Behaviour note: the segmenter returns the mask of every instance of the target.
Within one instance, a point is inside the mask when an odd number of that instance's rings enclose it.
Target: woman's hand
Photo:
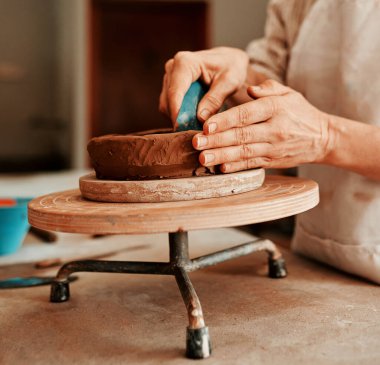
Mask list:
[[[248,56],[243,50],[232,48],[221,47],[208,50],[193,52],[179,52],[171,59],[166,63],[162,89],[159,101],[159,107],[160,111],[167,114],[175,124],[183,99],[192,82],[200,79],[211,88],[202,99],[198,106],[197,116],[200,121],[204,121],[219,111],[223,104],[226,98],[235,93],[238,89],[242,87],[246,79],[248,66]]]
[[[258,167],[271,168],[280,168],[293,167],[305,163],[324,163],[332,149],[333,139],[329,134],[329,116],[315,108],[299,93],[273,80],[268,80],[258,86],[249,87],[247,91],[250,96],[257,99],[212,116],[204,124],[203,133],[194,136],[193,142],[194,148],[204,151],[200,154],[200,161],[204,166],[221,165],[221,171],[226,173]]]

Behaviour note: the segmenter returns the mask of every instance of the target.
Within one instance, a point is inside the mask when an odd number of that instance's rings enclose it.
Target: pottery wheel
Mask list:
[[[103,234],[136,234],[187,231],[197,229],[228,227],[250,224],[273,220],[303,212],[317,205],[319,200],[318,185],[314,181],[300,178],[268,175],[260,188],[244,193],[224,197],[187,201],[152,203],[103,203],[91,201],[83,198],[79,190],[72,190],[54,193],[32,200],[29,205],[29,220],[32,225],[42,229],[76,233]]]
[[[259,188],[263,183],[265,176],[264,168],[251,170],[229,174],[223,174],[206,176],[171,179],[145,180],[125,180],[121,181],[111,180],[103,180],[97,179],[94,173],[81,177],[79,183],[82,196],[90,200],[105,202],[157,202],[178,201],[221,197],[230,195],[239,194]]]

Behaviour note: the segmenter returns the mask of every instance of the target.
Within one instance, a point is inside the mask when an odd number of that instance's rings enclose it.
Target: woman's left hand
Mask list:
[[[324,163],[332,149],[332,138],[329,134],[329,116],[313,106],[299,93],[273,80],[268,80],[258,86],[252,86],[247,89],[248,93],[254,100],[213,116],[204,123],[203,133],[194,136],[193,145],[197,150],[202,150],[200,157],[201,164],[205,166],[221,165],[221,171],[227,173],[259,167],[270,168],[282,168],[293,167],[305,163]]]

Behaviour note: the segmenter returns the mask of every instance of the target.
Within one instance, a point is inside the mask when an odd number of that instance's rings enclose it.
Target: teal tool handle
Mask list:
[[[203,126],[197,118],[197,108],[200,101],[206,93],[208,89],[204,84],[199,81],[194,81],[191,85],[184,97],[177,119],[176,131],[195,130],[202,130]]]

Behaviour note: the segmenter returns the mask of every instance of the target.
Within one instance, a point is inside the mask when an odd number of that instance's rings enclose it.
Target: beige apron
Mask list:
[[[326,112],[366,123],[380,126],[380,0],[317,0],[302,24],[297,41],[291,51],[287,76],[287,84],[302,93],[313,105]],[[299,167],[299,175],[313,179],[319,183],[321,200],[319,206],[297,217],[296,232],[292,246],[295,251],[329,264],[345,271],[367,278],[380,284],[380,182],[372,181],[358,174],[334,167],[310,164]],[[380,145],[378,155],[380,164]]]

